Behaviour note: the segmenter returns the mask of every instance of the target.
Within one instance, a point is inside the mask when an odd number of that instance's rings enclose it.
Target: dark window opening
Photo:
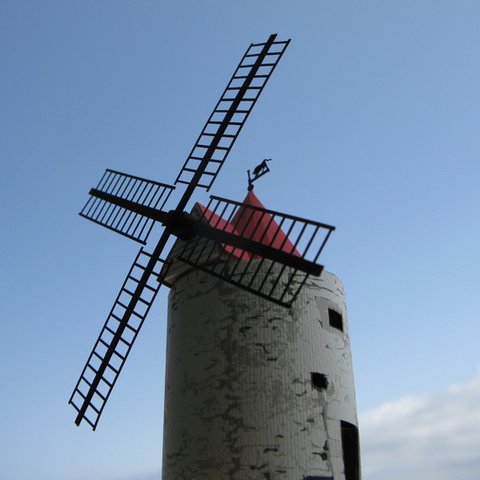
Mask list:
[[[341,314],[334,310],[330,309],[328,309],[329,323],[332,327],[339,329],[341,331],[343,331],[343,319]]]
[[[303,480],[334,480],[333,476],[305,476],[304,475]]]
[[[344,421],[341,421],[341,432],[343,455],[345,478],[345,480],[360,480],[360,463],[359,440],[358,428],[354,425]]]
[[[319,389],[326,389],[328,386],[328,381],[326,375],[321,373],[315,372],[311,372],[311,381],[314,388]]]

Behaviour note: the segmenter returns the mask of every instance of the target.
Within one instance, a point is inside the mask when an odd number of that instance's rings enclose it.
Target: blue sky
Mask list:
[[[480,59],[480,4],[475,1],[410,0],[346,1],[205,1],[201,2],[2,0],[0,4],[0,144],[1,284],[2,334],[0,338],[0,477],[12,480],[150,480],[160,476],[166,292],[160,293],[95,433],[73,424],[74,412],[66,402],[138,246],[82,219],[76,215],[106,167],[171,183],[244,51],[251,42],[264,41],[272,32],[293,40],[239,138],[211,193],[241,200],[246,191],[246,171],[264,158],[273,158],[271,174],[260,181],[255,191],[267,207],[337,225],[322,262],[343,280],[347,294],[362,442],[364,479],[474,479],[480,469],[479,299],[478,290],[479,243]]]

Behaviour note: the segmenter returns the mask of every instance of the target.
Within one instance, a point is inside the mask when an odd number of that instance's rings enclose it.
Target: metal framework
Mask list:
[[[111,392],[127,358],[133,344],[155,298],[161,285],[157,279],[163,265],[161,260],[157,258],[156,267],[150,273],[146,272],[149,264],[152,260],[152,255],[141,248],[134,261],[124,281],[117,297],[76,385],[69,402],[83,417],[77,419],[77,426],[82,418],[95,430],[98,421]]]
[[[276,35],[271,35],[266,43],[250,45],[237,67],[193,147],[175,182],[189,184],[193,183],[197,186],[210,189],[249,115],[278,63],[290,41],[276,41]],[[201,169],[201,175],[197,175]],[[205,168],[200,168],[204,164]]]
[[[232,284],[279,304],[290,307],[310,275],[319,276],[324,267],[316,263],[331,233],[336,227],[303,218],[253,206],[211,195],[211,200],[192,229],[196,235],[186,243],[178,255],[178,259],[192,266],[207,272]]]
[[[80,213],[81,216],[145,245],[155,221],[109,201],[110,196],[130,201],[137,204],[156,209],[162,210],[168,200],[171,193],[175,187],[165,184],[107,169],[95,189],[91,189],[90,197]]]
[[[253,293],[286,306],[291,305],[309,274],[319,275],[323,267],[315,263],[334,227],[269,210],[244,206],[240,203],[213,196],[208,207],[214,216],[220,211],[231,219],[235,218],[235,228],[219,228],[207,215],[195,216],[183,212],[197,187],[210,189],[247,118],[290,41],[277,41],[275,33],[264,43],[250,45],[195,143],[176,180],[176,184],[186,184],[186,188],[175,209],[168,211],[162,210],[175,187],[108,169],[96,187],[90,190],[90,197],[80,215],[120,234],[145,244],[155,222],[160,222],[165,227],[156,245],[150,253],[140,250],[131,267],[69,400],[77,412],[75,422],[78,426],[83,419],[95,430],[102,412],[169,267],[161,256],[171,234],[186,242],[179,260],[208,272]],[[269,240],[255,233],[266,220],[271,234],[273,224],[278,225]],[[202,255],[214,248],[222,250],[223,257],[211,262],[211,256],[205,260]],[[321,230],[327,233],[322,237],[316,234]],[[235,256],[236,262],[232,269],[230,263]],[[295,238],[292,243],[287,237]]]

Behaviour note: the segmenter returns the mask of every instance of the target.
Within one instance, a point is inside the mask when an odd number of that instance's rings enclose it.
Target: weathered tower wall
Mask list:
[[[331,273],[323,272],[321,278],[310,278],[291,309],[278,306],[197,270],[193,270],[176,280],[169,297],[169,307],[163,467],[163,480],[287,480],[316,479],[353,480],[359,478],[357,417],[347,319],[343,288],[339,280]]]

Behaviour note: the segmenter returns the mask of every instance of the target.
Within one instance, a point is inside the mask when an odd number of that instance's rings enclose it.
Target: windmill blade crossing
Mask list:
[[[265,43],[251,44],[242,58],[216,106],[208,119],[181,170],[175,182],[204,188],[209,191],[248,117],[290,41],[276,41],[276,35],[272,34]]]
[[[163,209],[171,193],[175,187],[162,183],[108,169],[107,169],[96,188],[90,190],[90,197],[80,213],[81,216],[140,243],[145,245],[154,224],[154,220],[125,206],[129,203],[152,209]],[[119,200],[123,200],[126,204],[122,204]]]
[[[117,297],[70,398],[69,402],[78,412],[75,422],[78,426],[83,419],[95,430],[97,424],[106,403],[126,360],[133,344],[155,298],[161,285],[157,280],[163,265],[161,260],[157,260],[142,248],[136,257],[129,271]]]
[[[310,275],[320,276],[324,266],[316,263],[330,235],[335,227],[322,223],[275,211],[265,209],[255,196],[253,192],[249,192],[245,200],[240,202],[212,196],[209,204],[205,207],[197,206],[197,210],[182,221],[187,225],[186,232],[183,236],[187,241],[171,256],[193,267],[198,268],[252,293],[287,307],[291,305]],[[166,277],[175,276],[174,266],[169,266]]]
[[[289,253],[271,246],[270,244],[255,240],[223,229],[219,229],[189,218],[184,218],[181,223],[182,231],[188,231],[223,245],[227,245],[247,254],[250,259],[252,255],[272,260],[279,263],[316,276],[320,275],[322,270],[322,266],[303,258],[296,253]]]

